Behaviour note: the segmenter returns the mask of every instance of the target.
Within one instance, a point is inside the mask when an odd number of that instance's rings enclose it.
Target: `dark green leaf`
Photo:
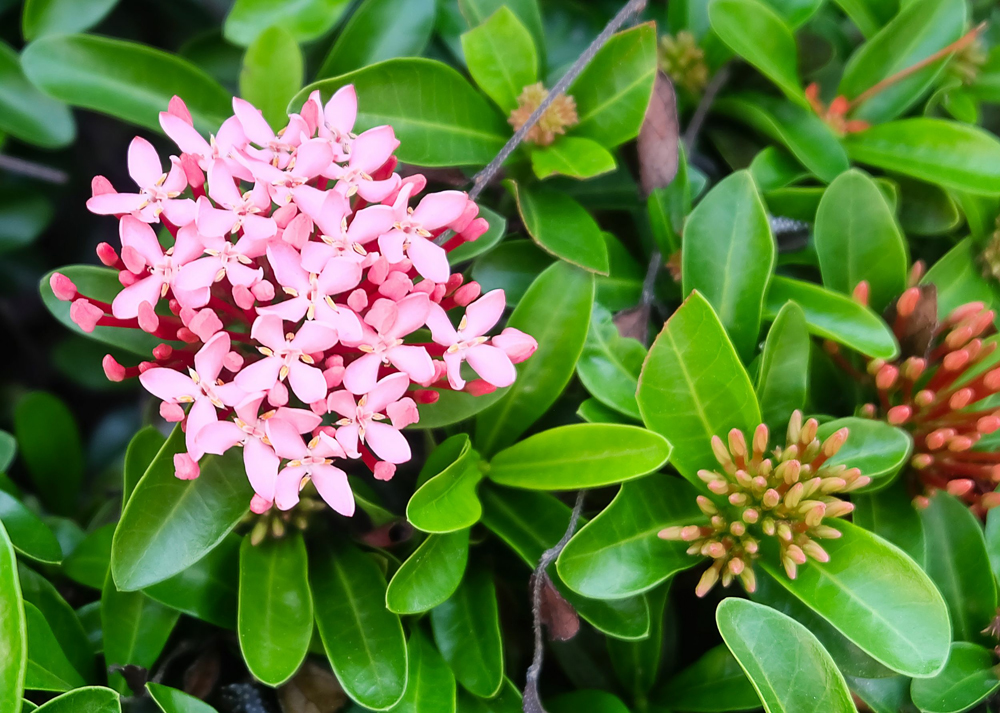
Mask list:
[[[599,690],[576,690],[545,701],[546,710],[552,713],[628,713],[628,709],[620,699],[608,692]]]
[[[116,524],[112,523],[101,527],[88,534],[84,540],[63,563],[63,573],[71,579],[86,586],[96,589],[102,589],[105,581],[110,563],[112,541]]]
[[[119,0],[26,0],[22,13],[22,33],[26,41],[30,41],[45,35],[71,33],[84,31],[99,23],[115,6]]]
[[[899,10],[899,0],[835,0],[836,4],[843,10],[859,29],[865,38],[872,38]]]
[[[907,706],[912,705],[909,694],[912,679],[904,676],[895,676],[884,678],[864,678],[852,677],[845,674],[849,685],[858,698],[869,706],[874,713],[897,713],[907,710]]]
[[[200,700],[181,691],[156,683],[151,682],[146,684],[150,695],[154,701],[163,713],[216,713],[215,709]]]
[[[28,643],[24,605],[22,599],[15,554],[4,526],[0,522],[0,610],[4,611],[4,616],[0,617],[0,704],[3,710],[16,711],[23,693],[26,672]]]
[[[540,180],[555,175],[562,175],[578,179],[587,179],[616,170],[616,163],[614,157],[610,152],[594,140],[572,136],[560,138],[549,146],[532,150],[530,154],[533,171]]]
[[[593,398],[588,398],[583,400],[578,408],[576,413],[584,422],[598,424],[624,424],[622,425],[636,424],[637,420],[630,419],[619,412],[610,408]]]
[[[22,69],[19,56],[9,45],[0,41],[0,130],[20,140],[46,148],[58,148],[70,143],[75,139],[76,129],[72,114],[65,105],[45,95],[29,82]]]
[[[993,308],[999,301],[996,283],[983,275],[983,269],[979,260],[980,248],[974,239],[970,237],[959,242],[933,265],[921,281],[922,284],[934,284],[937,290],[938,318],[945,318],[956,308],[969,302],[981,301]]]
[[[317,75],[319,79],[341,75],[387,59],[421,55],[430,40],[435,21],[435,0],[365,0],[353,14],[333,45]]]
[[[759,190],[765,193],[777,189],[783,188],[800,182],[809,177],[809,172],[794,158],[785,150],[772,146],[767,146],[756,155],[749,166],[749,170],[753,176]]]
[[[463,35],[461,39],[462,47],[469,72],[479,87],[508,115],[518,104],[518,98],[524,88],[538,81],[539,58],[530,32],[511,9],[504,4],[484,22]]]
[[[959,713],[970,710],[1000,688],[1000,680],[997,676],[994,653],[980,646],[964,642],[956,642],[952,644],[950,655],[944,669],[935,677],[914,680],[911,687],[913,702],[925,713]]]
[[[14,430],[21,456],[36,486],[38,494],[47,507],[59,514],[69,515],[74,513],[84,469],[84,461],[79,432],[73,415],[63,401],[46,392],[31,392],[18,402],[14,416]]]
[[[591,316],[591,322],[584,348],[577,365],[577,373],[587,390],[603,404],[635,420],[640,418],[635,396],[640,371],[647,352],[646,348],[636,339],[621,337],[610,313],[604,306],[596,305]]]
[[[457,453],[454,460],[423,483],[410,499],[406,511],[407,518],[415,527],[426,532],[439,533],[451,532],[470,527],[480,519],[482,509],[476,494],[476,486],[483,476],[478,455],[473,452],[467,435],[459,434],[442,443],[435,452]]]
[[[852,518],[854,523],[870,531],[900,548],[924,568],[925,564],[925,535],[920,516],[912,503],[905,478],[900,478],[883,490],[867,495],[856,495],[851,497],[855,507]]]
[[[459,392],[448,389],[432,389],[440,396],[434,404],[418,404],[418,411],[421,419],[410,427],[415,430],[433,429],[451,425],[468,419],[485,410],[505,396],[508,388],[499,389],[489,394],[478,396],[463,391]]]
[[[304,79],[304,62],[301,51],[293,35],[279,24],[262,32],[249,46],[244,56],[239,82],[241,96],[262,111],[264,118],[275,131],[284,127],[288,121],[286,109],[288,102],[302,86]]]
[[[640,301],[641,297],[646,268],[637,261],[623,243],[613,235],[605,231],[602,235],[608,251],[609,263],[609,275],[595,277],[597,301],[612,312],[632,308]]]
[[[509,679],[505,678],[499,695],[491,699],[484,699],[473,695],[461,688],[458,690],[457,703],[457,713],[522,713],[522,696],[518,689]]]
[[[472,277],[481,284],[484,292],[499,288],[504,289],[508,306],[518,305],[532,283],[546,267],[552,264],[553,260],[552,256],[539,248],[534,241],[526,239],[506,241],[488,254],[481,257],[473,263]]]
[[[859,468],[862,474],[871,478],[872,483],[859,492],[868,492],[886,487],[909,459],[913,446],[913,441],[910,434],[883,421],[853,417],[849,417],[823,423],[816,434],[822,440],[841,428],[848,427],[849,433],[847,441],[836,454],[826,462],[831,465],[842,465]]]
[[[126,506],[131,495],[142,476],[164,444],[166,439],[155,426],[147,426],[136,433],[131,440],[126,451],[123,469],[123,489],[122,510]],[[103,576],[99,586],[103,586]]]
[[[86,633],[76,613],[46,578],[22,565],[18,568],[23,599],[38,608],[47,621],[60,647],[74,668],[86,679],[92,679],[94,672],[94,655]]]
[[[430,610],[448,599],[458,587],[466,568],[469,548],[469,533],[467,529],[445,534],[429,535],[416,551],[402,564],[388,585],[385,601],[389,611],[399,614],[414,614]]]
[[[279,25],[285,28],[301,43],[317,39],[327,34],[350,5],[349,0],[237,0],[227,16],[223,28],[225,38],[237,45],[247,46],[269,27]]]
[[[900,224],[906,234],[925,236],[941,235],[949,233],[962,223],[962,216],[957,202],[948,192],[933,184],[900,177],[897,181],[900,185],[901,200],[899,214]]]
[[[63,559],[60,545],[54,534],[41,519],[18,500],[8,493],[0,491],[0,520],[3,524],[16,551],[22,555],[42,564],[57,564]]]
[[[408,661],[408,671],[406,689],[402,699],[390,710],[394,713],[456,713],[456,689],[455,678],[444,659],[422,632],[419,626],[415,626],[407,643]]]
[[[623,687],[637,700],[645,699],[647,695],[658,679],[664,653],[664,643],[665,635],[675,637],[672,610],[669,623],[665,621],[668,617],[667,599],[671,583],[667,581],[647,595],[650,609],[650,634],[645,639],[629,641],[607,637],[606,642],[609,656],[616,675]]]
[[[790,302],[784,305],[778,313],[768,333],[764,348],[757,380],[756,391],[761,410],[762,421],[778,434],[783,431],[793,411],[804,407],[809,382],[809,337],[804,313],[796,303]]]
[[[44,713],[121,713],[121,703],[117,693],[108,688],[102,687],[85,687],[60,695],[34,710]]]
[[[720,644],[707,652],[695,662],[669,679],[662,687],[653,692],[652,700],[657,703],[693,713],[722,713],[732,711],[757,710],[760,706],[760,699],[748,678],[725,644]]]
[[[37,607],[25,601],[23,605],[27,632],[28,659],[23,688],[30,690],[64,692],[87,684],[67,658],[46,619]]]
[[[479,206],[479,217],[487,220],[489,224],[489,230],[474,241],[464,243],[451,250],[448,254],[449,263],[454,266],[488,252],[499,245],[506,234],[507,221],[505,217],[484,206]],[[510,299],[508,296],[508,304],[512,304]]]
[[[699,292],[694,292],[670,318],[651,348],[640,377],[637,398],[645,426],[667,438],[673,447],[671,463],[701,491],[705,485],[696,475],[698,469],[709,467],[715,462],[711,446],[711,436],[725,434],[734,427],[749,434],[761,421],[760,412],[751,382],[711,305]]]
[[[0,430],[0,473],[5,473],[13,462],[17,452],[17,442],[13,435],[5,431]]]

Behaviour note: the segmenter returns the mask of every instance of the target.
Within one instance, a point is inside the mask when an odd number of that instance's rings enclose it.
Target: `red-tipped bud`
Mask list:
[[[139,304],[137,317],[140,328],[147,333],[155,333],[159,326],[159,319],[154,310],[152,305],[148,301],[144,301]]]
[[[139,363],[137,367],[140,374],[144,373],[148,370],[159,367],[156,363],[148,361],[143,361]]]
[[[55,297],[62,301],[73,301],[77,296],[78,292],[75,284],[67,277],[60,273],[53,273],[50,279],[50,286]]]
[[[906,422],[911,417],[913,409],[907,405],[899,405],[889,409],[887,413],[887,421],[892,425],[900,425]]]
[[[126,370],[112,355],[108,354],[102,359],[102,364],[107,380],[114,382],[120,382],[124,380],[126,375]]]
[[[977,422],[977,429],[980,434],[990,434],[1000,429],[1000,418],[996,414],[982,417]]]
[[[482,379],[477,379],[472,381],[467,382],[464,391],[473,395],[474,396],[482,396],[493,392],[497,389],[494,385],[490,384]]]
[[[962,452],[970,450],[975,445],[975,439],[968,436],[954,436],[948,443],[948,450],[954,452]]]
[[[920,289],[916,287],[912,287],[903,292],[897,303],[897,314],[901,317],[905,318],[910,316],[915,310],[920,298]]]
[[[169,344],[162,343],[153,348],[152,353],[155,358],[160,361],[166,360],[172,355],[173,349]]]
[[[943,366],[946,371],[958,371],[964,368],[970,362],[970,355],[965,349],[952,352],[946,355],[943,360]]]
[[[984,509],[989,510],[999,505],[1000,505],[1000,493],[994,492],[988,492],[983,495],[980,500],[980,504]]]
[[[925,371],[927,364],[926,360],[922,358],[910,357],[902,364],[902,375],[909,381],[916,381]]]
[[[926,441],[927,445],[930,450],[938,450],[944,447],[945,445],[955,434],[953,429],[940,428],[933,431],[927,436]]]
[[[862,406],[859,410],[859,416],[863,418],[873,419],[876,416],[877,410],[875,405],[871,403],[867,403]]]
[[[463,307],[468,305],[480,296],[481,292],[481,287],[478,282],[473,281],[465,284],[454,292],[454,299],[456,304]]]
[[[914,403],[923,408],[934,402],[936,395],[933,391],[925,389],[918,392],[914,397]]]
[[[934,459],[932,455],[925,453],[920,453],[913,456],[911,460],[911,466],[918,470],[922,470],[928,467],[933,463]]]
[[[962,388],[953,393],[949,399],[949,405],[951,409],[958,410],[962,409],[969,405],[972,401],[974,399],[975,393],[971,388]]]
[[[488,231],[489,227],[489,223],[483,218],[476,218],[460,233],[462,239],[467,242],[472,242],[476,240]]]
[[[862,305],[866,306],[869,304],[870,292],[870,287],[868,282],[863,280],[857,284],[853,291],[852,296],[855,301]]]
[[[875,379],[876,387],[881,390],[886,391],[892,389],[895,385],[899,375],[899,369],[891,364],[885,364],[878,372]]]
[[[70,309],[70,319],[85,332],[92,333],[96,327],[99,321],[104,315],[103,311],[83,297],[72,302]]]
[[[946,321],[951,324],[956,324],[967,318],[975,315],[985,309],[985,304],[982,302],[970,302],[957,307],[951,312]]]
[[[439,392],[427,389],[420,389],[410,392],[412,397],[417,402],[415,403],[426,405],[436,403],[440,398],[440,394]]]
[[[177,339],[186,343],[191,344],[197,343],[199,340],[198,336],[194,334],[191,330],[186,327],[183,327],[177,330]]]
[[[946,486],[946,491],[950,494],[956,497],[962,497],[972,491],[975,486],[974,481],[966,478],[949,480]]]
[[[1000,391],[1000,368],[996,368],[988,372],[984,377],[984,386],[992,392]]]
[[[106,267],[115,267],[119,265],[119,256],[111,245],[106,242],[102,242],[97,245],[96,252],[99,259]]]

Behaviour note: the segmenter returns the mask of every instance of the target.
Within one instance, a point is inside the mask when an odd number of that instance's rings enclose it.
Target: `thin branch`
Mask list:
[[[691,119],[682,139],[686,152],[690,154],[710,109],[715,99],[730,77],[730,71],[727,65],[718,70],[706,87],[705,91]]]
[[[65,184],[69,178],[66,172],[23,159],[7,155],[0,155],[0,169],[31,178],[54,184]]]

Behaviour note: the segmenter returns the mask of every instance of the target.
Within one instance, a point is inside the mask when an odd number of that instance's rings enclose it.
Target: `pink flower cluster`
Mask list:
[[[427,185],[423,175],[400,176],[395,172],[397,140],[391,125],[353,134],[358,103],[353,86],[346,86],[323,105],[317,91],[277,134],[250,103],[234,98],[234,113],[208,142],[195,129],[186,105],[176,96],[160,117],[161,127],[180,149],[166,172],[153,145],[137,136],[129,146],[128,169],[139,191],[119,194],[101,175],[94,179],[91,212],[119,217],[120,255],[106,242],[97,247],[101,262],[118,270],[122,289],[110,305],[79,294],[71,279],[56,272],[49,283],[58,298],[72,302],[70,316],[86,332],[102,325],[140,329],[165,341],[152,350],[153,360],[124,368],[109,354],[104,361],[106,376],[115,381],[136,375],[147,390],[162,400],[159,413],[168,421],[184,423],[186,451],[174,457],[177,478],[197,478],[200,457],[242,446],[246,473],[255,492],[251,508],[256,512],[294,507],[304,484],[311,479],[323,499],[340,514],[353,515],[354,499],[344,470],[335,463],[358,458],[380,479],[387,481],[412,454],[401,429],[418,421],[417,403],[434,403],[441,388],[479,394],[512,384],[516,375],[513,364],[530,357],[537,345],[533,338],[511,327],[487,337],[506,307],[502,289],[480,296],[480,285],[451,272],[446,251],[482,235],[489,227],[465,193],[452,190],[427,194],[412,208],[410,203]],[[467,383],[460,372],[465,361],[479,377]],[[425,325],[429,330],[428,341],[406,340]],[[466,308],[456,329],[448,311]]]

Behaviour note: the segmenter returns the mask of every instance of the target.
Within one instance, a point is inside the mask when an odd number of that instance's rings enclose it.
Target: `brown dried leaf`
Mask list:
[[[675,91],[671,81],[663,72],[658,72],[654,85],[654,91],[638,136],[638,150],[640,170],[640,181],[643,193],[647,196],[655,189],[668,186],[676,175],[678,168],[680,135]]]
[[[919,285],[920,297],[914,311],[905,322],[904,328],[900,331],[896,327],[896,302],[891,303],[884,313],[885,320],[892,327],[900,344],[900,360],[913,356],[926,358],[929,354],[938,325],[937,290],[934,284]]]
[[[613,317],[613,321],[621,337],[637,339],[646,346],[648,341],[648,322],[650,315],[650,306],[644,303],[635,307],[620,311]]]
[[[542,588],[541,598],[540,617],[542,624],[547,628],[550,640],[566,641],[571,639],[578,633],[580,626],[579,618],[574,608],[556,589],[547,575],[543,575],[545,579]]]
[[[221,668],[218,650],[213,646],[197,657],[184,673],[183,682],[183,691],[197,698],[204,700],[211,694],[218,682]]]
[[[295,676],[279,690],[279,699],[283,713],[335,713],[343,709],[348,704],[349,699],[332,672],[311,662],[307,661]]]

